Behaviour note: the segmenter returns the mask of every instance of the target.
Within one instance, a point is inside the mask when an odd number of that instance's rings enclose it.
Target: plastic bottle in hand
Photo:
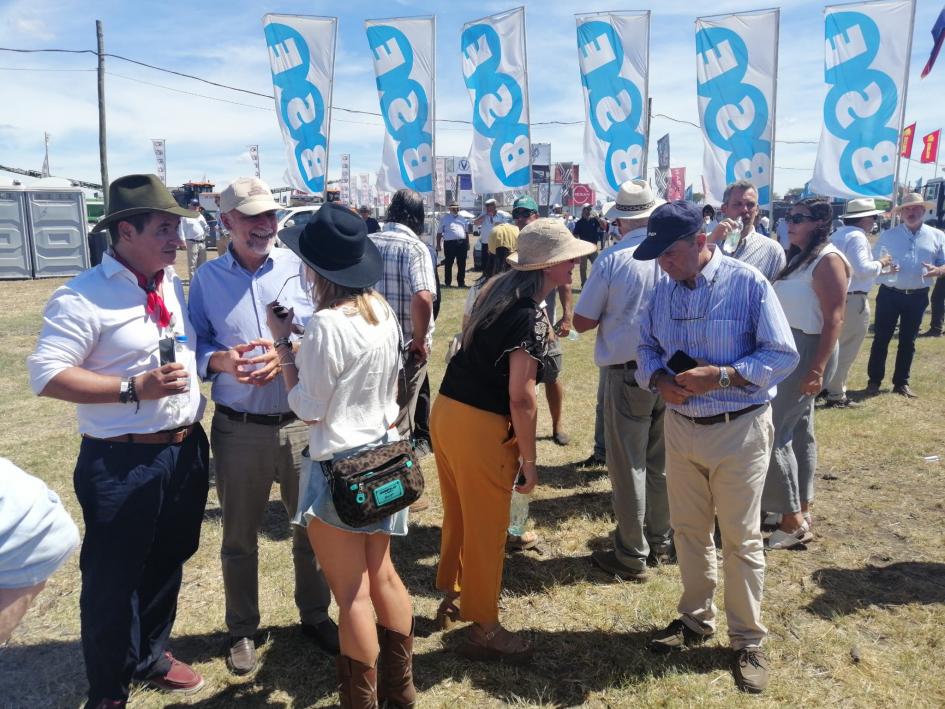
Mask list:
[[[742,219],[739,217],[734,220],[736,226],[726,237],[722,247],[724,253],[732,256],[737,248],[741,236],[741,232],[744,225]]]
[[[524,534],[528,518],[528,513],[531,494],[523,494],[513,489],[510,510],[510,520],[508,530],[508,534],[512,536],[520,537]]]
[[[181,424],[180,417],[183,412],[187,411],[190,401],[190,395],[189,390],[169,396],[167,404],[171,414],[177,424]],[[183,360],[183,355],[187,347],[188,337],[184,334],[175,335],[175,361],[180,362]]]
[[[897,279],[897,274],[895,270],[896,263],[892,261],[887,265],[883,266],[881,270],[880,275],[877,280],[882,284],[891,285],[895,283]],[[884,245],[880,250],[880,258],[890,257],[890,253]]]

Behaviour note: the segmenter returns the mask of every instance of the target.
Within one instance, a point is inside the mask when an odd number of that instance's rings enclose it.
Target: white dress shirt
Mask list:
[[[205,401],[200,392],[195,359],[196,335],[186,312],[182,283],[172,267],[166,267],[162,288],[164,301],[173,318],[166,331],[159,327],[154,316],[145,314],[146,293],[138,284],[136,277],[110,254],[105,253],[101,264],[80,274],[56,290],[45,308],[42,328],[35,350],[27,359],[31,389],[38,395],[57,374],[71,367],[78,367],[98,374],[121,377],[139,376],[160,366],[158,342],[165,336],[187,335],[187,343],[176,354],[176,360],[184,363],[189,374],[189,392],[174,401],[169,397],[132,403],[77,404],[79,432],[99,439],[131,433],[151,433],[195,423],[202,417]]]
[[[831,236],[831,242],[846,258],[852,269],[852,278],[847,292],[868,292],[874,284],[882,269],[882,262],[873,259],[868,239],[864,232],[856,226],[845,226],[837,229]]]
[[[209,230],[208,224],[203,215],[198,213],[197,216],[192,218],[182,217],[179,224],[179,236],[183,239],[193,241],[203,241]]]

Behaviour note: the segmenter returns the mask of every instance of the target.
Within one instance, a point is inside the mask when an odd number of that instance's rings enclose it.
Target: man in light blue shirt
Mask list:
[[[449,204],[449,212],[441,217],[437,233],[437,251],[442,247],[444,251],[444,283],[447,288],[452,286],[452,269],[454,260],[456,264],[456,278],[458,287],[465,288],[465,274],[469,243],[467,231],[468,221],[459,215],[459,206],[457,202]]]
[[[266,305],[276,300],[295,311],[298,332],[313,313],[300,260],[287,249],[273,248],[277,228],[276,211],[279,207],[266,184],[256,178],[238,178],[221,193],[221,216],[232,237],[227,253],[199,267],[190,289],[189,312],[197,337],[197,366],[201,376],[212,381],[211,397],[216,404],[211,433],[218,495],[222,511],[223,535],[221,554],[226,605],[226,622],[230,637],[227,665],[234,674],[246,674],[256,667],[255,635],[259,627],[257,536],[266,511],[273,482],[279,483],[282,502],[290,519],[296,514],[300,466],[306,463],[301,454],[308,441],[308,427],[291,412],[276,350],[268,336]],[[331,596],[303,528],[293,527],[293,556],[295,571],[295,600],[300,614],[302,631],[326,651],[337,653],[337,627],[326,615]]]
[[[715,513],[722,533],[726,608],[730,641],[736,652],[732,669],[738,689],[757,694],[768,684],[768,663],[760,647],[767,633],[760,620],[765,562],[760,524],[760,504],[773,441],[770,401],[778,383],[796,367],[798,358],[791,331],[771,285],[757,269],[722,254],[719,248],[707,244],[701,212],[695,204],[681,201],[661,206],[650,216],[647,239],[633,252],[636,260],[657,260],[668,277],[658,282],[642,318],[636,377],[639,384],[661,394],[669,410],[664,419],[667,483],[674,540],[684,590],[678,606],[679,618],[653,636],[649,647],[660,653],[701,643],[715,632],[716,607],[712,601],[717,580],[717,564],[713,538]]]
[[[929,288],[935,278],[945,274],[945,233],[922,223],[931,203],[925,202],[920,194],[913,193],[906,196],[898,208],[903,223],[884,232],[874,246],[874,255],[877,259],[886,253],[892,257],[894,273],[879,277],[880,287],[877,295],[874,335],[867,368],[868,376],[867,395],[877,395],[885,375],[885,366],[889,344],[899,322],[899,339],[892,381],[893,392],[909,398],[917,397],[909,385],[911,366],[915,351],[915,343],[924,313],[929,303]]]

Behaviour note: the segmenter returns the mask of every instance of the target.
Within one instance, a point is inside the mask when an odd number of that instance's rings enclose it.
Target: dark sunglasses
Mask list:
[[[798,214],[789,214],[786,218],[787,222],[795,224],[799,224],[808,221],[817,221],[817,219],[813,217],[808,215]]]
[[[526,218],[532,214],[532,210],[527,209],[523,208],[513,210],[512,214],[513,218]]]

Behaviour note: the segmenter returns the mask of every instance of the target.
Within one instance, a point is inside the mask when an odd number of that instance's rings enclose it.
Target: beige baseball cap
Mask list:
[[[255,216],[264,212],[283,208],[274,200],[269,186],[259,178],[251,177],[243,177],[235,180],[224,189],[220,196],[220,206],[221,212],[226,213],[235,209],[248,216]]]

